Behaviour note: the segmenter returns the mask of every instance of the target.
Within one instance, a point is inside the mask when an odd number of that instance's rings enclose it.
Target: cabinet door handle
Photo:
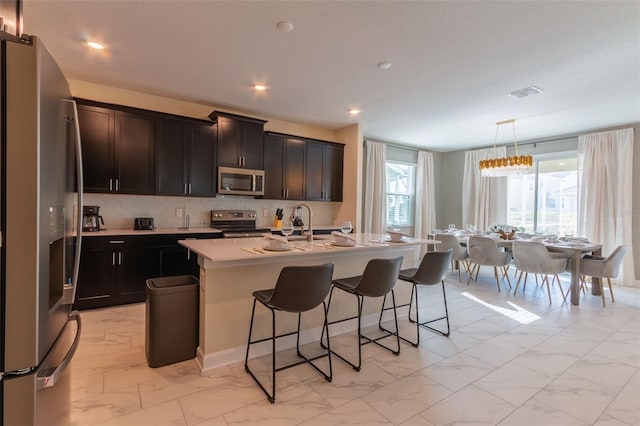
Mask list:
[[[122,265],[122,252],[118,252],[118,264],[121,265]]]
[[[192,193],[191,184],[190,182],[188,185],[188,194],[191,194]]]
[[[110,240],[109,243],[112,244],[123,244],[126,242],[123,240]]]
[[[242,166],[242,157],[240,156],[238,156],[238,165],[241,166]]]
[[[191,251],[188,249],[187,254],[187,259],[190,260]]]
[[[115,188],[116,192],[119,191],[119,178],[116,178],[115,181]]]
[[[116,262],[115,264],[115,252],[112,252],[112,266],[115,266]]]
[[[288,196],[289,192],[287,187],[286,192],[286,198],[289,198],[289,194]]]
[[[109,191],[112,191],[113,189],[113,180],[111,177],[109,180]]]

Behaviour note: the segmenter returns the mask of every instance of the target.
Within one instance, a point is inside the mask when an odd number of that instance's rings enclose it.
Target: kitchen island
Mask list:
[[[197,352],[197,361],[202,371],[244,360],[254,291],[274,287],[282,267],[293,265],[307,266],[334,262],[333,279],[361,274],[370,259],[404,256],[402,268],[415,267],[418,263],[421,246],[432,242],[424,240],[408,239],[400,243],[387,242],[384,235],[370,234],[355,234],[357,244],[350,247],[339,247],[332,244],[332,239],[316,239],[312,242],[304,241],[290,241],[292,249],[287,251],[269,251],[264,249],[266,242],[264,238],[221,239],[217,240],[184,240],[179,243],[197,254],[200,267],[200,310],[199,346]],[[323,316],[320,308],[303,315],[301,343],[319,341]],[[339,293],[334,294],[329,319],[356,315],[356,304],[353,296]],[[256,337],[269,335],[271,322],[268,310],[257,308],[254,332]],[[276,322],[278,334],[295,330],[297,315],[279,312]],[[382,298],[376,303],[365,303],[363,325],[376,323]],[[409,302],[410,286],[399,284],[396,288],[398,304]],[[332,335],[355,329],[355,321],[342,323],[342,328],[332,327]],[[270,344],[266,341],[264,346],[256,345],[252,352],[257,355],[270,353]],[[294,335],[279,342],[279,349],[296,346]]]

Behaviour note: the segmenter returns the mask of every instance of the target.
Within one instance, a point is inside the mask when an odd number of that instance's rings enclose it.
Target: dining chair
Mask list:
[[[461,284],[461,268],[463,267],[469,275],[469,263],[468,265],[469,254],[466,247],[462,246],[455,235],[439,233],[440,234],[435,234],[434,239],[441,242],[436,245],[436,251],[446,251],[450,249],[452,250],[451,266],[452,275],[454,272],[454,263],[458,262],[458,269],[459,281]]]
[[[327,307],[324,300],[329,293],[331,288],[334,263],[328,263],[323,265],[313,266],[287,266],[282,268],[274,288],[252,292],[254,297],[244,368],[266,395],[269,402],[274,403],[276,392],[276,372],[304,363],[307,363],[323,376],[328,383],[332,381],[331,351],[327,332],[327,352],[310,358],[301,353],[299,345],[300,337],[301,314],[316,308],[322,304],[324,316],[324,327],[327,327]],[[251,345],[271,341],[271,376],[272,391],[270,393],[249,367],[248,359]],[[303,360],[279,367],[276,367],[276,339],[288,336],[296,334],[296,353]],[[256,304],[258,301],[271,312],[271,336],[253,341],[252,336]],[[276,335],[276,320],[275,311],[294,313],[298,314],[297,331]],[[321,370],[313,361],[328,355],[328,373]]]
[[[475,278],[476,282],[481,266],[489,266],[493,267],[498,290],[500,293],[500,280],[498,272],[499,267],[503,278],[506,278],[509,285],[509,289],[511,289],[511,284],[507,272],[508,267],[512,258],[510,252],[501,250],[492,238],[484,236],[469,236],[467,246],[469,257],[469,262],[473,265],[470,270],[467,286],[472,281],[474,272],[476,276]]]
[[[546,285],[550,305],[552,303],[550,287],[548,275],[553,275],[555,282],[556,279],[565,303],[568,292],[564,292],[558,275],[566,270],[569,256],[558,253],[550,253],[543,243],[530,241],[513,241],[512,246],[512,252],[516,267],[520,272],[514,293],[516,295],[523,274],[532,273],[542,275],[542,285]],[[526,274],[525,276],[525,285],[526,283]]]
[[[601,278],[600,282],[603,307],[605,307],[605,298],[603,284],[603,278],[607,279],[612,302],[615,302],[612,287],[611,279],[617,277],[620,271],[622,261],[628,250],[628,246],[622,245],[616,248],[608,257],[604,257],[589,255],[585,255],[580,261],[580,268],[581,278],[584,282],[584,276],[588,276]]]
[[[369,261],[361,275],[333,280],[333,284],[329,296],[326,311],[330,311],[334,290],[338,289],[356,296],[357,306],[357,315],[328,322],[328,326],[350,320],[357,319],[358,351],[358,359],[357,364],[350,361],[333,349],[330,352],[349,365],[356,371],[360,371],[362,363],[362,346],[369,343],[373,343],[389,351],[395,355],[400,355],[400,344],[394,288],[398,279],[403,256],[390,259],[373,259]],[[363,334],[361,326],[363,307],[365,297],[377,298],[384,297],[381,310],[379,327],[386,333],[377,337],[370,337]],[[386,301],[387,294],[391,294],[392,306],[395,324],[395,331],[390,332],[382,328],[381,323]],[[397,344],[395,349],[381,343],[380,340],[394,336]],[[324,348],[323,340],[326,328],[323,327],[320,341]]]

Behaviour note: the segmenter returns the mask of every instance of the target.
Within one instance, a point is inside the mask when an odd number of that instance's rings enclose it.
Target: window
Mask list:
[[[414,225],[415,198],[415,164],[406,163],[394,161],[386,161],[386,174],[387,220],[387,226],[404,227],[409,227]]]
[[[527,232],[554,232],[561,236],[568,231],[577,232],[577,155],[573,154],[569,158],[565,155],[552,158],[536,159],[530,173],[518,176],[510,176],[508,182],[508,223],[512,225],[523,226]]]

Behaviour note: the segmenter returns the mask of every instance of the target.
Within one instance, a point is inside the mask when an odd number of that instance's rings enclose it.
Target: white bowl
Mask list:
[[[387,231],[390,237],[390,240],[394,242],[399,242],[403,241],[405,234],[401,232]]]
[[[277,240],[270,239],[267,246],[268,248],[276,250],[283,250],[288,248],[288,243],[279,241]]]
[[[334,235],[334,242],[336,245],[347,246],[351,246],[355,245],[355,241],[350,238],[342,236]]]

